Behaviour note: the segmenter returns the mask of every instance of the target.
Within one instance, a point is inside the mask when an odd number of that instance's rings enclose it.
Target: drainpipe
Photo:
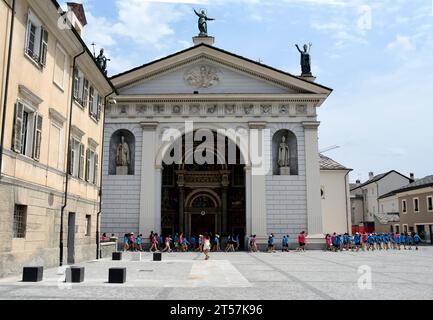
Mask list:
[[[70,146],[71,135],[72,117],[74,101],[75,82],[73,78],[72,85],[70,107],[69,124],[67,138],[67,153],[66,176],[65,187],[64,200],[64,204],[61,209],[60,233],[60,239],[59,244],[60,254],[59,265],[63,267],[63,250],[64,246],[63,237],[64,232],[63,228],[64,220],[64,213],[68,203],[68,195],[69,179],[69,175],[70,161],[71,161],[69,152]],[[86,53],[86,49],[82,49],[84,50],[79,54],[73,58],[73,62],[72,75],[73,76],[76,65],[76,60],[82,55]]]
[[[352,234],[352,230],[350,230],[349,221],[349,214],[351,214],[351,210],[347,209],[349,208],[348,197],[347,187],[348,183],[348,175],[350,174],[351,170],[350,170],[346,173],[345,178],[345,191],[346,211],[347,229],[347,233]]]
[[[5,125],[6,117],[6,112],[8,101],[9,82],[12,56],[13,33],[15,21],[15,16],[16,0],[13,0],[11,7],[5,0],[4,1],[6,4],[12,11],[10,28],[9,43],[7,63],[6,77],[5,81],[4,100],[2,114],[2,120],[0,138],[0,179],[2,174],[3,152],[4,146]]]
[[[99,210],[97,214],[96,233],[96,246],[97,244],[96,258],[98,261],[101,257],[100,250],[100,216],[102,212],[102,187],[103,171],[103,167],[102,165],[98,168],[100,168],[100,177],[99,181],[100,185],[99,198]],[[101,163],[103,164],[104,149],[105,123],[105,111],[104,113],[104,118],[102,132],[102,136],[103,136],[102,140],[100,158]],[[112,92],[105,96],[104,99],[104,109],[108,101],[108,97],[114,93],[116,93],[116,89],[113,88]]]

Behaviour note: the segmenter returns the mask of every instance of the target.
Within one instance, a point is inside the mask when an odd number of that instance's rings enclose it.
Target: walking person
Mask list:
[[[299,234],[298,238],[299,248],[298,250],[304,252],[305,252],[306,242],[306,235],[305,231],[303,231]]]
[[[422,241],[422,240],[418,234],[416,232],[413,238],[415,246],[417,251],[419,250],[419,246]]]
[[[159,250],[158,247],[158,235],[154,233],[153,233],[152,237],[151,244],[150,252],[157,252]]]
[[[165,247],[163,251],[164,252],[168,252],[168,253],[172,252],[170,245],[172,241],[171,235],[165,238]]]
[[[123,249],[124,251],[128,251],[130,247],[129,240],[130,242],[129,238],[130,240],[130,236],[129,234],[125,234],[124,237],[124,244]]]
[[[205,260],[209,260],[210,259],[209,252],[211,248],[211,240],[209,234],[205,233],[203,247],[204,253],[206,257]]]
[[[136,249],[141,252],[143,251],[142,242],[142,234],[138,234],[136,238]]]
[[[268,239],[268,253],[275,253],[274,246],[275,237],[274,234],[271,234]]]
[[[282,240],[282,252],[289,252],[289,235],[285,235]]]
[[[332,244],[331,240],[332,238],[330,234],[327,234],[325,239],[326,241],[326,247],[325,251],[332,251]]]
[[[258,252],[257,241],[257,236],[255,235],[253,235],[251,239],[251,244],[250,242],[251,250],[251,251],[255,253]]]

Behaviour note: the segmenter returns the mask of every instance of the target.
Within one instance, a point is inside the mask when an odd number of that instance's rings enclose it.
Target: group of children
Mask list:
[[[306,245],[307,244],[306,237],[307,235],[305,231],[302,231],[298,236],[298,243],[299,247],[298,247],[297,251],[305,251]],[[257,252],[259,251],[257,245],[257,237],[256,235],[252,235],[248,237],[249,251],[252,252]],[[276,252],[275,248],[275,244],[276,238],[274,234],[270,234],[268,238],[268,246],[267,251],[268,253],[272,253]],[[285,252],[289,252],[289,242],[290,236],[288,235],[284,235],[282,239],[282,251]]]
[[[209,251],[217,252],[221,252],[221,242],[220,235],[204,234],[197,237],[192,236],[188,239],[183,233],[177,234],[173,237],[171,235],[164,237],[153,232],[150,233],[149,240],[151,245],[150,250],[152,252],[160,251],[165,252],[205,252],[206,236],[209,238]],[[124,235],[123,244],[124,242],[124,251],[144,251],[143,246],[143,238],[141,233],[136,236],[132,232]],[[228,238],[227,245],[225,249],[226,252],[234,252],[240,249],[240,237],[231,235]]]
[[[417,251],[422,240],[417,233],[380,233],[363,233],[357,233],[352,236],[347,233],[343,235],[335,233],[326,235],[326,250],[336,252],[345,250],[352,251],[396,250],[407,249],[411,250],[414,245]],[[209,245],[207,252],[221,252],[221,240],[220,235],[204,234],[197,237],[193,236],[188,239],[183,233],[177,234],[172,238],[171,236],[163,237],[152,231],[149,238],[151,244],[150,251],[155,252],[160,250],[164,252],[206,252],[205,247],[208,239]],[[141,233],[135,236],[133,232],[124,235],[124,251],[143,251],[143,238]],[[228,238],[225,252],[234,252],[239,250],[240,246],[240,237],[231,235]],[[251,252],[258,252],[257,241],[257,235],[252,235],[247,238],[248,250]],[[298,251],[305,251],[306,243],[306,234],[303,230],[298,236]],[[276,238],[274,234],[268,236],[268,247],[267,252],[275,252],[275,244]],[[282,252],[289,252],[289,234],[282,237]]]
[[[356,233],[353,237],[346,233],[343,235],[335,233],[333,235],[327,234],[326,237],[326,250],[335,252],[345,250],[359,251],[360,250],[366,251],[385,250],[396,250],[407,249],[411,250],[414,245],[417,251],[421,242],[420,236],[416,233],[394,233],[380,233],[382,234],[372,233],[369,234],[365,233]]]

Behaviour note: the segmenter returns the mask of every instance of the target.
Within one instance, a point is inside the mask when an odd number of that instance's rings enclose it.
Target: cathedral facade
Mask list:
[[[324,241],[323,189],[318,144],[318,127],[317,110],[332,92],[330,88],[317,84],[312,76],[295,76],[215,47],[211,37],[196,38],[193,47],[118,75],[111,79],[118,92],[111,104],[106,106],[106,116],[103,171],[103,211],[101,232],[122,236],[128,232],[143,233],[145,240],[151,231],[167,236],[182,232],[188,236],[196,236],[205,232],[227,236],[232,234],[244,239],[249,235],[257,234],[258,242],[265,244],[269,234],[273,233],[277,238],[288,234],[296,243],[296,234],[306,230],[310,245],[321,245]],[[343,210],[341,220],[347,212]]]

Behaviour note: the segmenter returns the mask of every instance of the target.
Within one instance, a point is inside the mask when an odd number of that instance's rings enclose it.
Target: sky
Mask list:
[[[110,59],[109,74],[113,75],[187,48],[192,46],[192,37],[198,35],[197,18],[192,10],[205,8],[209,16],[216,19],[208,25],[209,35],[216,37],[215,46],[223,49],[296,75],[300,74],[299,55],[294,44],[312,43],[312,70],[319,83],[334,89],[332,95],[319,110],[320,131],[319,136],[320,149],[339,146],[324,154],[352,169],[351,180],[367,181],[369,172],[380,173],[395,170],[407,175],[413,172],[418,179],[433,173],[433,0],[185,0],[83,0],[89,25],[84,29],[84,37],[87,44],[95,43],[97,52],[102,47],[106,49],[106,54]]]

